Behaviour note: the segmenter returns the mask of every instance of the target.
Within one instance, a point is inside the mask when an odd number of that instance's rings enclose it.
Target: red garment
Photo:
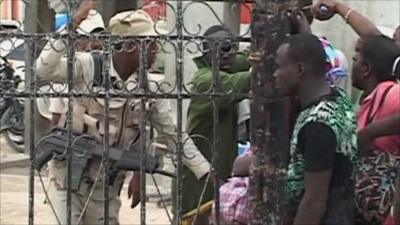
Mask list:
[[[165,2],[165,0],[144,0],[144,4],[142,8],[145,11],[150,15],[155,22],[159,21],[160,20],[165,20],[166,16],[166,13],[167,5]]]
[[[394,217],[391,215],[389,215],[386,219],[384,223],[382,224],[385,225],[396,225]]]
[[[365,98],[360,108],[358,115],[358,130],[364,129],[368,123],[368,113],[369,115],[369,119],[372,119],[372,121],[377,121],[394,115],[400,112],[400,84],[394,81],[387,81],[379,84],[371,94]],[[375,140],[374,145],[375,148],[388,153],[395,155],[400,155],[400,135],[394,135],[392,136],[382,137]]]

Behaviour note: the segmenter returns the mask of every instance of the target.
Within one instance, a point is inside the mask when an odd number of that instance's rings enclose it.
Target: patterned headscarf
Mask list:
[[[347,67],[346,63],[347,64],[346,60],[344,56],[339,50],[335,49],[333,45],[325,38],[320,38],[320,40],[324,48],[325,52],[327,56],[326,62],[327,66],[327,74],[326,72],[327,79],[331,84],[335,84],[342,78],[346,78],[348,74]]]

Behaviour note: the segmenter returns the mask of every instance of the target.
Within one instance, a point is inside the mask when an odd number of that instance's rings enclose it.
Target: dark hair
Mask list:
[[[372,70],[377,76],[379,82],[390,80],[394,80],[399,79],[400,75],[400,63],[397,64],[397,68],[393,69],[396,58],[400,57],[400,47],[396,45],[393,39],[383,35],[369,37],[362,39],[360,51],[363,60],[370,65]]]
[[[213,25],[207,29],[203,35],[203,36],[208,37],[209,37],[216,33],[220,31],[224,31],[228,33],[226,34],[229,34],[229,36],[233,37],[233,35],[231,31],[226,27],[222,25]],[[209,45],[208,41],[204,41],[206,42],[203,42],[203,51],[209,49]]]
[[[96,28],[89,33],[92,34],[101,34],[106,33],[106,30],[104,28],[98,27]]]
[[[315,36],[311,34],[298,34],[292,36],[285,40],[284,44],[285,43],[289,44],[288,53],[291,58],[296,61],[302,62],[308,66],[314,73],[318,75],[325,76],[326,70],[326,59],[327,57],[324,49],[322,44],[319,39]]]
[[[225,31],[230,34],[232,34],[230,30],[226,27],[222,25],[214,25],[210,27],[205,31],[206,32],[202,35],[205,36],[210,36],[215,33],[219,31]]]
[[[124,43],[123,41],[120,41],[113,43],[112,46],[115,51],[122,51],[124,47]]]

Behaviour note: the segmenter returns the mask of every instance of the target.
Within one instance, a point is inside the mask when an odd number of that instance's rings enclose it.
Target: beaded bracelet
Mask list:
[[[348,11],[345,15],[344,17],[346,22],[347,23],[348,23],[349,17],[352,12],[355,12],[353,11],[355,10],[352,9],[348,10]]]

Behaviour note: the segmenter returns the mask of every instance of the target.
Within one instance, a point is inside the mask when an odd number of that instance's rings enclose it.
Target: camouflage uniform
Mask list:
[[[147,101],[144,112],[141,108],[141,99],[128,99],[112,98],[109,102],[109,145],[124,149],[130,149],[139,142],[139,126],[141,114],[145,113],[146,120],[150,122],[159,135],[163,135],[163,142],[167,144],[169,150],[175,150],[176,132],[176,127],[172,117],[172,112],[168,99],[152,99]],[[72,126],[74,131],[94,135],[99,141],[104,133],[104,99],[98,98],[76,98],[73,102]],[[66,51],[66,47],[62,40],[55,40],[44,49],[37,62],[37,73],[40,78],[48,81],[65,83],[67,75],[67,60],[64,56]],[[50,200],[55,207],[62,224],[66,224],[66,198],[67,194],[65,182],[66,172],[66,161],[53,159],[49,165],[51,181],[50,194]],[[102,89],[91,85],[96,75],[94,58],[91,53],[76,53],[74,64],[74,90],[80,93],[87,93],[91,90],[102,91]],[[95,181],[101,164],[101,160],[92,160],[85,171],[79,190],[72,192],[72,223],[76,224]],[[190,138],[184,144],[184,152],[183,163],[199,178],[208,173],[210,166],[208,162],[197,149]],[[83,217],[82,224],[103,224],[103,183],[101,174],[94,189],[93,196]],[[125,176],[123,171],[113,174],[114,183],[109,184],[110,224],[118,224],[118,215],[121,204],[119,197],[119,193],[123,184]],[[56,113],[62,113],[58,126],[65,126],[67,109],[60,101],[60,107],[52,107]],[[120,84],[122,80],[114,68],[112,60],[110,60],[110,77],[114,84]],[[138,84],[137,74],[135,72],[125,81],[129,89]],[[150,89],[154,90],[155,86],[154,82],[149,82]],[[189,137],[184,132],[181,137],[185,140]],[[111,88],[110,92],[116,89]]]

